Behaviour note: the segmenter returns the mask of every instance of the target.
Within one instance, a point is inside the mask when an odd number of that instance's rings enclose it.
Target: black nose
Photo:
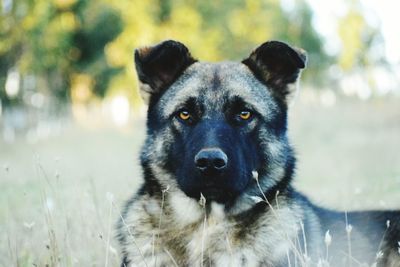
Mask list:
[[[221,149],[217,148],[206,148],[201,150],[200,150],[196,156],[195,157],[195,164],[198,169],[202,171],[220,171],[226,168],[228,160],[227,156]]]

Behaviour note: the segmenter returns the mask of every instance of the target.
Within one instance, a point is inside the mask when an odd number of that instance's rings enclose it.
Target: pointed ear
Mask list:
[[[286,97],[290,92],[289,85],[297,81],[300,73],[301,69],[305,68],[307,57],[305,51],[300,49],[291,47],[285,43],[277,41],[270,41],[263,44],[253,51],[249,57],[241,62],[247,65],[257,78],[268,86],[275,95],[286,101]]]
[[[140,89],[142,94],[145,93],[156,94],[161,92],[173,83],[182,73],[185,69],[196,61],[190,54],[190,53],[186,46],[179,42],[171,40],[168,40],[154,46],[136,49],[134,57],[136,70],[141,84]]]

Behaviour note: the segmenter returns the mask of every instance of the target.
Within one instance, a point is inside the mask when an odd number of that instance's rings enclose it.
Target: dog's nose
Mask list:
[[[202,171],[208,171],[215,170],[219,171],[225,169],[227,165],[228,161],[228,157],[227,156],[221,149],[217,148],[207,148],[200,150],[195,157],[195,164],[198,169]]]

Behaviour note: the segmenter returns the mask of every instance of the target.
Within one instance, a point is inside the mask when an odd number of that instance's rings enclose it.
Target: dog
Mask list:
[[[268,41],[257,48],[242,62],[205,63],[195,60],[185,45],[177,41],[169,40],[156,45],[135,50],[135,64],[140,84],[140,91],[148,103],[147,126],[147,137],[141,151],[140,157],[144,180],[143,185],[126,204],[121,214],[117,229],[122,257],[122,266],[367,266],[400,266],[400,211],[339,212],[318,207],[291,186],[296,159],[287,135],[287,122],[288,100],[296,85],[307,60],[306,52],[279,41]]]

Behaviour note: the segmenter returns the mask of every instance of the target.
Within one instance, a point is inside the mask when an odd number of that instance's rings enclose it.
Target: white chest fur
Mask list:
[[[164,264],[168,266],[180,265],[197,266],[274,266],[279,259],[286,258],[287,252],[293,249],[299,229],[299,217],[289,208],[268,211],[251,224],[248,229],[244,229],[245,225],[227,216],[221,204],[211,203],[211,211],[206,215],[204,208],[195,201],[180,194],[168,194],[165,201],[169,203],[161,213],[161,206],[150,199],[145,200],[139,205],[135,205],[138,209],[132,210],[127,218],[128,222],[132,227],[136,245],[132,243],[128,252],[132,266],[160,266]],[[138,253],[137,246],[142,250]]]

